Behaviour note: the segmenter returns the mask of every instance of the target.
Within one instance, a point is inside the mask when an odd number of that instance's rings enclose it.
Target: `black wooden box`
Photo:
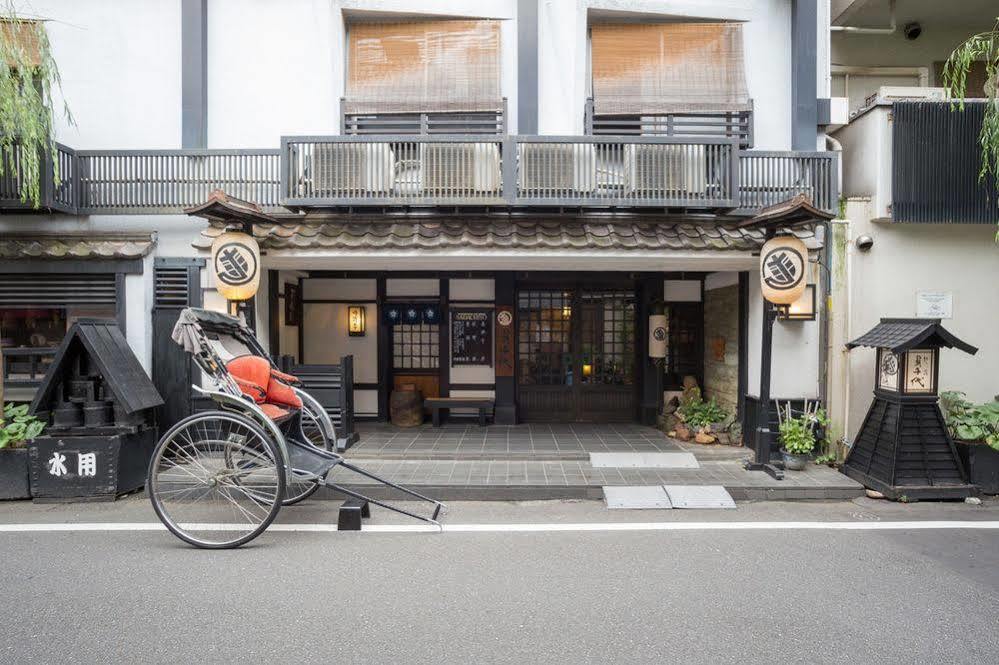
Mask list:
[[[30,490],[28,468],[28,448],[12,448],[10,449],[0,450],[0,499],[5,500],[30,498]]]
[[[150,428],[131,433],[107,435],[61,436],[57,435],[37,437],[29,446],[31,494],[35,500],[49,500],[70,499],[113,500],[118,496],[141,488],[145,482],[149,461],[157,441],[157,429]]]

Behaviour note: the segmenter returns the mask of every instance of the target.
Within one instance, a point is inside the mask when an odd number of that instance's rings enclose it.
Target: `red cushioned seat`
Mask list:
[[[278,379],[276,375],[282,374],[272,369],[268,359],[257,356],[247,355],[230,360],[226,367],[236,381],[243,393],[249,396],[258,404],[262,406],[276,406],[286,413],[288,409],[283,407],[301,408],[302,402],[293,389]]]
[[[279,422],[291,415],[291,410],[274,404],[264,403],[259,405],[261,409],[267,417],[276,422]]]

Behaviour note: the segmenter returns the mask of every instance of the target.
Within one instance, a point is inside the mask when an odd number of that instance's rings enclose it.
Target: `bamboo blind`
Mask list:
[[[676,112],[749,110],[748,92],[746,88],[741,23],[668,23],[634,25],[630,24],[594,25],[591,30],[592,64],[592,80],[595,114],[655,114]]]
[[[502,109],[500,87],[500,41],[499,22],[494,20],[437,20],[400,23],[351,24],[349,32],[347,89],[344,112],[349,113],[371,113],[498,110]]]
[[[13,20],[0,18],[0,39],[7,44],[24,51],[30,64],[37,66],[41,64],[40,45],[40,38],[39,31],[43,28],[39,22],[31,20]]]

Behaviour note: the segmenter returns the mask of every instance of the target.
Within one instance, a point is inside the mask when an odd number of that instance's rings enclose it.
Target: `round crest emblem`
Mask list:
[[[218,280],[232,286],[240,286],[253,280],[257,272],[257,260],[253,249],[242,242],[236,241],[226,243],[220,246],[215,256],[215,269]]]
[[[504,326],[509,326],[512,322],[512,312],[505,310],[501,310],[497,315],[496,321],[499,325]]]
[[[666,337],[666,332],[665,327],[661,326],[657,326],[653,331],[653,337],[655,340],[660,342],[665,341]]]

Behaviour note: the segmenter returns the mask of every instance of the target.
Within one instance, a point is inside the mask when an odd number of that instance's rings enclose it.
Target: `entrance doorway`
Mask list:
[[[636,295],[634,288],[604,288],[576,285],[571,288],[524,288],[518,292],[517,389],[518,411],[523,420],[530,422],[631,422],[637,416]]]

